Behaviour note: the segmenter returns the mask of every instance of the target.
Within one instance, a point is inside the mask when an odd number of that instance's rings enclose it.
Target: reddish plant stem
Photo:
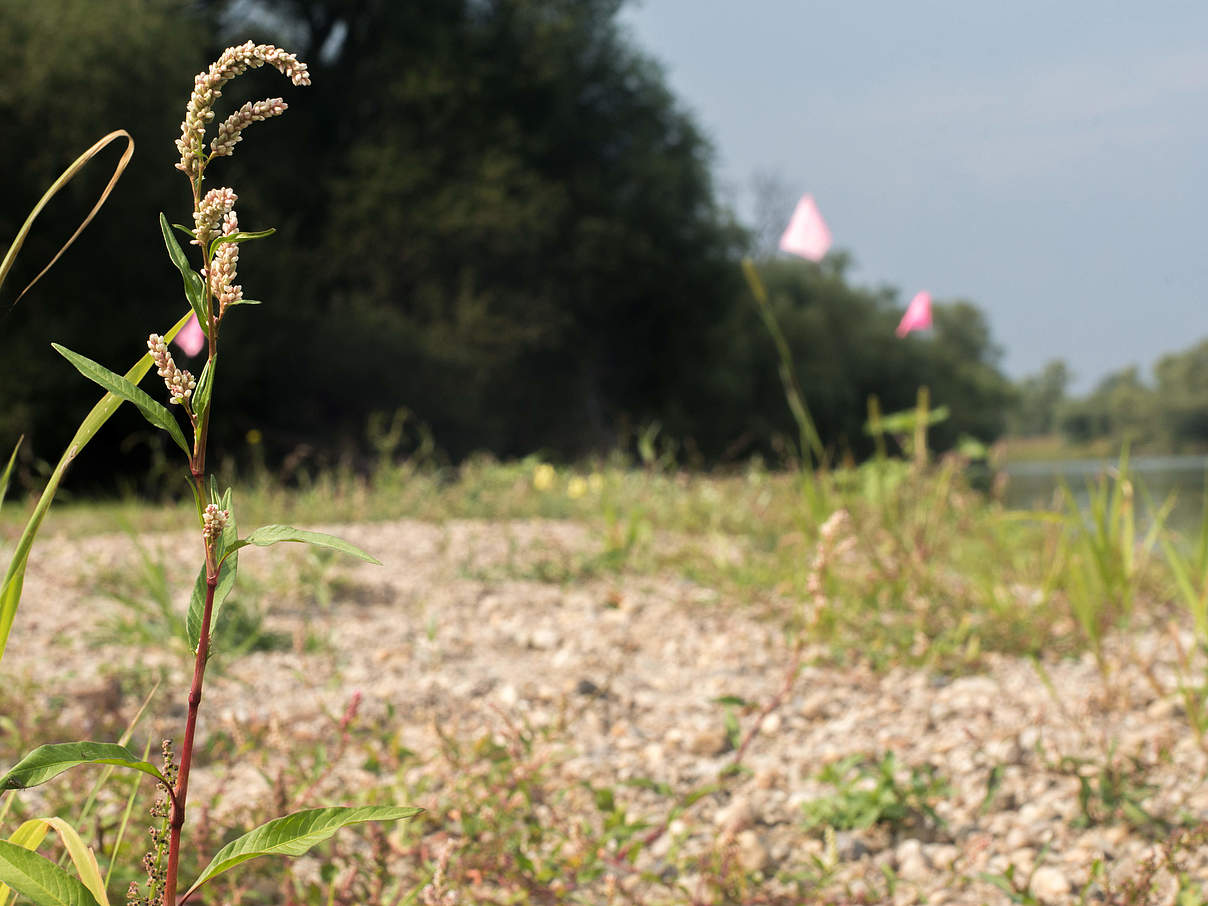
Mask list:
[[[188,713],[177,783],[174,795],[170,829],[168,862],[163,906],[176,906],[176,893],[182,830],[184,823],[189,777],[196,725],[209,646],[209,630],[217,581],[217,569],[213,561],[212,549],[207,544],[207,566],[206,597],[201,624],[193,678],[188,699]]]
[[[163,906],[178,906],[176,896],[182,833],[196,726],[208,654],[213,607],[220,566],[218,562],[214,543],[207,540],[205,547],[206,577],[206,595],[199,633],[193,676],[188,699],[188,711],[177,782],[172,798],[168,859]],[[210,411],[208,406],[194,423],[194,449],[189,462],[199,501],[206,500],[205,475],[205,461]],[[216,354],[217,318],[210,305],[207,335],[208,361],[211,366]],[[200,174],[191,184],[195,212],[200,207]],[[203,268],[208,268],[208,249],[202,246]],[[212,301],[209,292],[209,278],[204,278],[208,302]]]

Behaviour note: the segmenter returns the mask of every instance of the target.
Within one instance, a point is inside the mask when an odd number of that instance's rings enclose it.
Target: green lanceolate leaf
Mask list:
[[[214,374],[216,368],[217,354],[208,359],[198,380],[196,389],[192,399],[193,410],[196,414],[199,424],[209,406],[213,388]]]
[[[233,307],[237,305],[258,305],[263,304],[261,300],[246,299],[241,298],[227,304],[227,308]]]
[[[209,333],[209,315],[206,288],[200,275],[191,268],[164,215],[161,213],[159,218],[161,229],[170,258],[182,276],[184,283],[184,291],[187,299],[206,335]]]
[[[219,499],[216,493],[216,487],[212,487],[211,496],[215,503],[230,513],[219,542],[217,552],[220,568],[212,608],[209,635],[212,640],[222,605],[236,585],[238,560],[237,552],[227,556],[237,543],[237,527],[234,514],[231,510],[231,488]],[[190,648],[194,653],[198,649],[207,588],[205,567],[203,563],[194,585],[186,618],[186,627]]]
[[[23,435],[18,440],[4,470],[0,475],[0,509],[2,507],[9,485],[16,458],[23,440]]]
[[[250,240],[262,238],[272,235],[276,232],[275,228],[270,228],[265,230],[252,232],[246,231],[239,231],[232,234],[222,235],[215,238],[211,243],[209,253],[209,257],[212,259],[220,245],[233,242],[238,243]]]
[[[338,830],[349,825],[370,821],[390,821],[407,819],[421,812],[421,808],[390,806],[367,806],[363,807],[332,807],[306,810],[268,822],[223,847],[187,891],[186,896],[216,876],[246,861],[267,855],[300,856],[316,845],[328,839]]]
[[[34,541],[68,467],[122,403],[122,399],[109,391],[97,403],[81,423],[56,465],[24,527],[16,548],[8,564],[0,590],[0,657],[2,657],[21,598],[24,576]],[[153,363],[149,353],[142,356],[124,377],[136,385],[145,375]],[[192,315],[186,313],[164,335],[165,341],[172,341]]]
[[[336,537],[327,534],[302,530],[289,526],[274,524],[257,528],[245,538],[235,543],[230,550],[234,551],[249,545],[268,546],[283,542],[299,542],[334,550],[349,554],[376,565],[381,565],[380,561],[355,546]]]
[[[31,819],[26,821],[10,835],[9,842],[32,852],[36,850],[48,832],[49,827],[45,822],[39,819]],[[0,882],[0,906],[7,906],[12,892],[6,883]]]
[[[52,347],[76,367],[82,374],[118,397],[134,404],[150,424],[166,431],[188,456],[191,452],[178,422],[167,408],[156,401],[130,381],[93,361],[58,344],[52,343]]]
[[[159,769],[150,763],[139,759],[137,755],[123,746],[113,743],[86,742],[80,742],[44,745],[34,749],[0,779],[0,792],[12,789],[23,789],[41,784],[74,767],[86,764],[106,764],[129,768],[145,773],[164,783],[164,778]]]
[[[36,906],[99,906],[93,894],[77,879],[46,858],[8,841],[0,841],[0,881],[31,901]]]

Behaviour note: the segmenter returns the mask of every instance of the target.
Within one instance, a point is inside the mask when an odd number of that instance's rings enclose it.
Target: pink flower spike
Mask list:
[[[183,351],[186,355],[191,357],[197,355],[202,349],[206,341],[205,335],[195,315],[193,315],[173,340]]]
[[[921,291],[914,296],[896,330],[896,335],[900,338],[904,337],[911,331],[932,327],[931,294],[925,291]]]
[[[783,251],[817,262],[823,258],[831,246],[832,240],[830,231],[820,214],[812,196],[807,193],[799,201],[787,227],[779,242],[779,248]]]

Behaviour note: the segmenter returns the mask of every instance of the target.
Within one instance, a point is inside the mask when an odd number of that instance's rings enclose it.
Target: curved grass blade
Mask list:
[[[18,440],[3,473],[0,473],[0,508],[2,508],[10,482],[11,474],[15,464],[15,460],[23,440],[23,434]]]
[[[18,231],[4,258],[0,263],[0,286],[2,286],[35,220],[45,206],[90,160],[111,143],[120,138],[125,138],[127,145],[109,181],[92,209],[72,235],[43,269],[21,292],[13,302],[14,306],[49,270],[73,243],[100,210],[128,165],[134,151],[133,137],[125,130],[120,129],[108,133],[73,161],[42,196]]]
[[[124,810],[110,851],[108,868],[102,884],[103,889],[107,888],[115,868],[119,863],[119,859],[125,835],[139,790],[141,777],[136,776],[131,786]],[[142,756],[145,761],[149,755],[151,744],[151,737],[147,738]]]
[[[410,818],[424,810],[414,807],[382,806],[332,807],[306,810],[270,821],[233,841],[222,848],[185,893],[186,898],[214,877],[249,860],[268,855],[300,856],[316,845],[330,838],[338,830],[349,825],[371,821],[392,821]]]
[[[199,274],[190,267],[184,252],[174,236],[165,216],[161,212],[159,219],[161,230],[170,258],[182,276],[185,295],[205,334],[209,336],[210,315],[204,282]]]
[[[0,586],[0,660],[2,658],[20,600],[25,570],[33,543],[65,473],[71,462],[91,440],[100,428],[120,406],[122,400],[112,393],[107,393],[93,408],[81,424],[57,464],[24,528]],[[152,365],[151,354],[146,354],[126,373],[125,378],[136,385],[145,375]],[[189,311],[164,335],[166,342],[170,342],[193,315]]]
[[[249,545],[268,546],[283,542],[297,542],[330,549],[349,554],[376,565],[382,563],[364,551],[343,540],[328,534],[302,530],[286,525],[273,524],[258,528],[232,546],[229,550],[234,551]]]
[[[87,846],[73,826],[60,817],[47,817],[38,819],[57,832],[73,864],[81,881],[101,906],[109,906],[109,902],[95,853],[92,848]]]
[[[83,803],[79,808],[76,814],[77,823],[83,824],[89,815],[97,800],[100,790],[104,789],[115,768],[115,765],[106,765],[100,770],[94,783]],[[150,704],[159,687],[159,682],[157,681],[124,731],[117,741],[117,745],[126,746]],[[141,760],[147,761],[147,754],[145,750]]]
[[[55,343],[51,346],[76,367],[83,375],[117,396],[133,404],[150,424],[167,432],[187,456],[191,453],[188,444],[177,421],[168,408],[160,404],[130,381],[82,355]]]
[[[100,906],[93,895],[84,884],[46,858],[8,841],[0,841],[0,881],[27,898],[37,906]]]
[[[142,760],[128,749],[115,743],[77,742],[43,745],[33,750],[0,779],[0,790],[23,789],[41,784],[76,766],[87,764],[105,764],[129,768],[152,776],[165,785],[166,781],[159,769],[150,763]]]

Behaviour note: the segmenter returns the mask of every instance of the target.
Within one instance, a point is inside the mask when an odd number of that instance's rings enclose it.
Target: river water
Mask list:
[[[1155,509],[1161,506],[1174,494],[1174,507],[1166,523],[1168,527],[1182,531],[1195,531],[1200,524],[1208,456],[1198,455],[1156,455],[1130,457],[1129,474],[1135,489],[1134,499],[1143,518],[1148,509],[1147,498]],[[1008,463],[1005,468],[1008,478],[1006,501],[1009,506],[1020,509],[1052,508],[1055,490],[1064,483],[1084,507],[1089,499],[1088,482],[1093,483],[1102,475],[1118,467],[1118,460],[1096,459],[1027,461]]]

